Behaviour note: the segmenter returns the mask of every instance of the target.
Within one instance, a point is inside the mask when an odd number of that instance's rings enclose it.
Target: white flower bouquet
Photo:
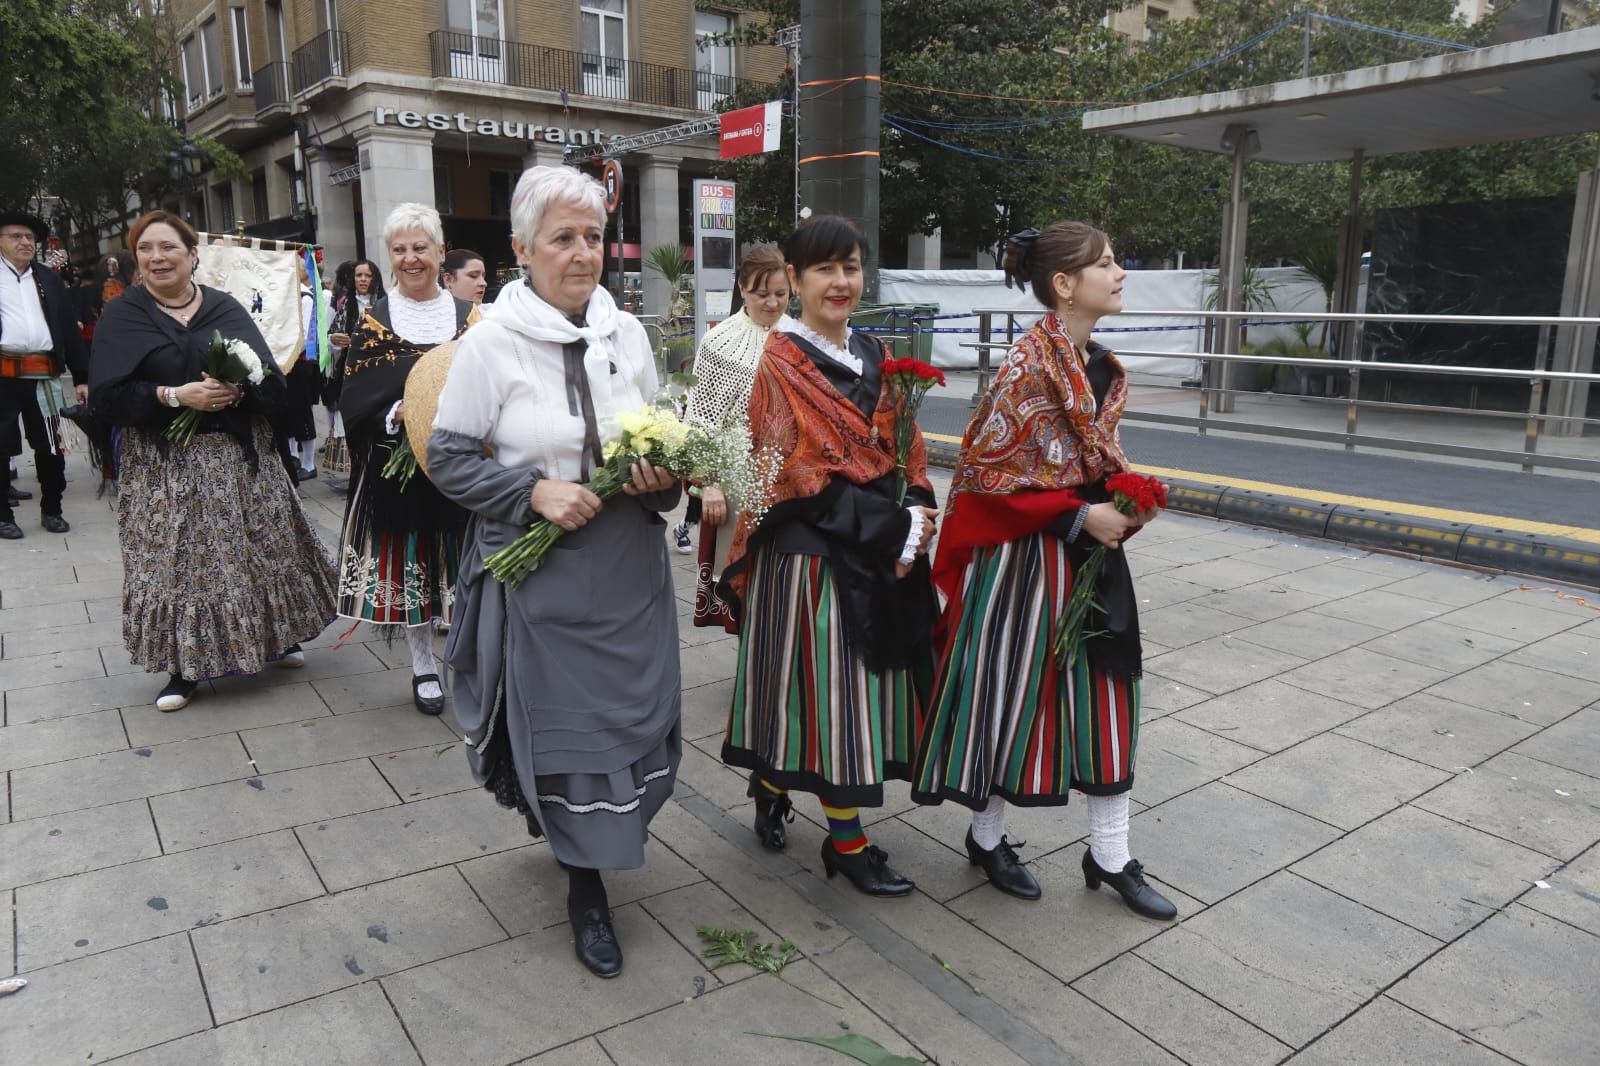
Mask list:
[[[679,478],[720,485],[734,504],[750,509],[764,497],[763,479],[752,460],[748,428],[739,420],[712,429],[682,421],[672,410],[658,406],[648,406],[616,416],[616,424],[621,434],[604,448],[605,463],[584,485],[603,501],[617,496],[631,479],[631,465],[643,459]],[[565,531],[553,523],[540,518],[525,534],[486,560],[486,566],[496,579],[516,587],[541,564],[549,550]]]
[[[204,370],[211,378],[233,385],[260,385],[266,375],[266,368],[259,356],[250,345],[240,340],[223,338],[219,330],[214,332],[204,358]],[[184,445],[190,444],[196,434],[202,412],[192,408],[184,408],[167,428],[165,435],[170,439]]]

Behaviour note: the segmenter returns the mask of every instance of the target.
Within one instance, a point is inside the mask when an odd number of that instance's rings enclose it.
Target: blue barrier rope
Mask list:
[[[1191,332],[1205,329],[1204,325],[1167,325],[1162,326],[1128,327],[1105,327],[1095,329],[1094,333],[1134,333]],[[852,328],[858,332],[911,337],[912,331],[909,327],[895,326],[862,326]],[[924,327],[915,331],[921,334],[951,334],[972,335],[982,333],[978,327]],[[1323,320],[1262,320],[1240,322],[1241,326],[1289,326],[1305,324],[1317,325]],[[943,317],[974,317],[967,316],[938,316]],[[1002,332],[997,328],[990,332]],[[920,317],[918,322],[928,320]]]

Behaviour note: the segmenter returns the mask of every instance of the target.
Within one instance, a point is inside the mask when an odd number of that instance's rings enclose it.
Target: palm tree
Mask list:
[[[693,284],[694,269],[682,247],[674,244],[659,246],[651,250],[645,261],[646,268],[661,276],[671,287],[673,295],[666,318],[670,322],[692,316],[694,291]]]

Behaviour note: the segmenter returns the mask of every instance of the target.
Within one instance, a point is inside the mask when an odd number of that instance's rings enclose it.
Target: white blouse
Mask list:
[[[451,367],[439,399],[434,428],[489,442],[499,463],[512,468],[539,468],[547,478],[578,481],[582,472],[584,428],[582,413],[569,409],[563,346],[557,342],[535,341],[490,319],[475,326],[457,343]],[[639,408],[652,401],[660,384],[645,329],[629,314],[619,313],[619,329],[608,342],[612,372],[610,401],[603,400],[603,390],[594,389],[595,414],[602,444],[616,438],[615,415]]]
[[[436,297],[425,301],[413,300],[397,290],[388,294],[391,325],[396,335],[419,346],[432,346],[452,339],[457,327],[454,296],[442,289]]]

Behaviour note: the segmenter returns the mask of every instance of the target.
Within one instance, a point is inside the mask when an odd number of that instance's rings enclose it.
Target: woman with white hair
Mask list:
[[[615,416],[651,403],[659,382],[645,330],[601,288],[605,216],[602,186],[574,169],[536,166],[522,175],[511,202],[512,246],[527,276],[504,287],[479,326],[458,344],[439,402],[428,449],[429,468],[439,490],[470,513],[446,658],[452,669],[455,709],[475,778],[503,805],[526,814],[529,832],[546,837],[569,878],[568,908],[578,960],[599,977],[617,976],[623,964],[600,872],[642,867],[648,824],[673,790],[681,749],[677,611],[661,516],[681,498],[678,481],[644,461],[635,465],[626,494],[604,502],[582,485],[604,462],[603,447],[616,436]],[[567,531],[539,567],[518,586],[500,584],[483,563],[540,517]]]
[[[460,336],[478,317],[475,307],[439,289],[436,280],[444,257],[442,225],[435,209],[409,202],[392,210],[381,232],[397,284],[371,305],[352,332],[339,404],[351,453],[351,490],[341,539],[339,613],[350,620],[403,627],[412,660],[414,703],[423,714],[440,715],[445,704],[433,650],[433,621],[449,621],[464,512],[442,496],[419,469],[408,481],[382,477],[383,468],[396,449],[406,448],[402,402],[407,373],[427,350]]]

